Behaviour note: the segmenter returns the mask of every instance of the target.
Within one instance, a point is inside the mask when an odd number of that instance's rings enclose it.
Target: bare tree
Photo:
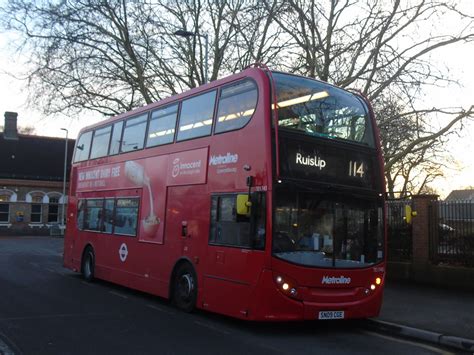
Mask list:
[[[447,72],[432,65],[429,55],[436,50],[457,43],[467,43],[474,40],[473,18],[457,9],[454,1],[418,0],[409,1],[357,0],[254,0],[160,0],[128,1],[94,0],[60,1],[9,0],[0,13],[2,27],[23,35],[24,42],[20,45],[30,55],[29,70],[26,74],[30,84],[31,102],[43,108],[46,114],[61,112],[74,116],[83,111],[96,111],[106,115],[117,114],[203,84],[205,70],[209,69],[211,80],[238,71],[255,62],[261,62],[274,68],[318,78],[340,86],[358,89],[373,102],[381,126],[388,186],[392,193],[399,185],[405,191],[423,188],[439,175],[445,162],[438,159],[447,133],[459,126],[459,122],[473,117],[473,108],[460,109],[427,108],[420,104],[420,95],[426,86],[454,83]],[[455,33],[445,32],[442,19],[447,16],[457,17],[459,26]],[[433,115],[445,116],[446,124],[436,127],[430,124]],[[174,35],[179,29],[195,33],[185,38]],[[209,62],[205,60],[205,37],[209,39]]]
[[[418,193],[425,190],[437,177],[443,176],[443,172],[452,165],[450,159],[445,153],[445,145],[449,135],[454,135],[458,132],[452,129],[455,124],[461,125],[463,119],[474,116],[474,106],[467,111],[458,109],[442,110],[434,108],[427,110],[415,110],[411,108],[402,106],[399,102],[380,98],[374,102],[378,119],[385,162],[385,176],[387,184],[387,189],[391,198],[395,197],[395,192],[403,197],[411,193]],[[441,127],[435,126],[430,122],[437,122],[436,115],[449,116],[450,122]]]
[[[278,37],[278,30],[269,31],[271,17],[265,9],[245,0],[228,1],[208,0],[176,1],[161,0],[132,2],[124,1],[94,0],[65,1],[61,2],[49,1],[10,0],[1,11],[4,27],[23,35],[22,49],[30,56],[26,76],[29,81],[31,97],[30,101],[43,108],[46,114],[62,112],[75,115],[84,110],[96,111],[106,115],[114,115],[200,85],[204,82],[205,67],[210,66],[211,80],[240,69],[254,60],[268,60],[279,53],[278,48],[271,47]],[[210,63],[205,63],[205,47],[204,34],[210,39]],[[197,35],[184,38],[175,35],[176,30],[186,30]],[[251,39],[252,46],[246,46]]]
[[[453,79],[447,76],[445,72],[433,66],[429,59],[430,53],[444,47],[457,43],[466,43],[474,41],[474,34],[472,16],[464,14],[456,8],[455,2],[420,1],[383,1],[329,0],[325,1],[307,0],[283,0],[280,11],[275,19],[292,39],[292,43],[300,49],[288,57],[293,59],[292,71],[333,83],[339,86],[357,88],[373,102],[381,128],[385,160],[385,170],[388,189],[391,194],[396,190],[416,192],[440,176],[446,160],[441,159],[441,150],[447,133],[452,131],[460,121],[474,117],[473,107],[462,109],[427,108],[420,104],[420,94],[426,86],[453,83]],[[453,16],[459,21],[459,30],[455,33],[444,33],[443,19],[447,16]],[[435,115],[442,116],[447,123],[438,128],[428,124]],[[266,1],[267,9],[273,4]]]

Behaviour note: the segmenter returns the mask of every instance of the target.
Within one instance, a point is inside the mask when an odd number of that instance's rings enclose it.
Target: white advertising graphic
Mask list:
[[[338,277],[323,276],[321,283],[324,284],[350,284],[351,280],[351,278],[349,277],[342,276]]]
[[[100,168],[96,168],[91,170],[86,170],[78,172],[78,182],[77,189],[79,190],[94,189],[104,187],[106,187],[108,182],[121,176],[121,165],[116,165],[114,166],[108,166]]]
[[[199,149],[171,154],[169,157],[168,170],[167,185],[172,186],[194,184],[205,183],[207,175],[207,167],[206,163],[208,158],[208,147]]]
[[[154,237],[158,227],[160,223],[160,219],[156,215],[154,211],[154,201],[153,190],[151,185],[150,180],[145,171],[144,167],[136,162],[132,161],[127,161],[125,164],[125,174],[128,179],[132,182],[138,186],[143,186],[148,193],[149,201],[149,210],[148,214],[144,214],[144,218],[142,221],[143,228],[145,233],[151,237]]]
[[[237,168],[228,165],[233,165],[237,163],[239,159],[239,154],[228,152],[224,155],[219,154],[217,155],[212,155],[209,160],[209,166],[218,166],[216,173],[218,174],[235,173],[237,172]]]

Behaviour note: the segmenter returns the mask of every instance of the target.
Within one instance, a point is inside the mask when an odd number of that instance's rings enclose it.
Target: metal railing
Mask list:
[[[474,267],[474,201],[433,201],[430,207],[429,235],[430,253],[430,258],[433,263],[440,264],[445,264],[461,266]]]

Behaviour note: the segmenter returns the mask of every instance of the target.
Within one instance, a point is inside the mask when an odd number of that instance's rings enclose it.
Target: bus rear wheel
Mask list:
[[[86,281],[91,282],[94,280],[95,258],[94,252],[92,248],[88,246],[84,252],[82,260],[82,272],[83,276]]]
[[[176,271],[173,281],[173,301],[176,306],[180,309],[186,312],[192,312],[195,308],[197,297],[197,280],[195,272],[192,266],[188,263],[184,263],[179,265]]]

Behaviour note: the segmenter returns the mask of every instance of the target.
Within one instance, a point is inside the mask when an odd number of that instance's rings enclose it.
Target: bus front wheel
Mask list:
[[[95,259],[94,251],[91,247],[87,247],[85,251],[84,252],[82,260],[82,273],[85,280],[89,282],[93,281],[94,277]]]
[[[179,265],[176,271],[173,281],[173,301],[176,306],[180,309],[186,312],[190,312],[194,310],[196,304],[197,296],[197,280],[195,272],[192,266],[188,263],[184,263]]]

